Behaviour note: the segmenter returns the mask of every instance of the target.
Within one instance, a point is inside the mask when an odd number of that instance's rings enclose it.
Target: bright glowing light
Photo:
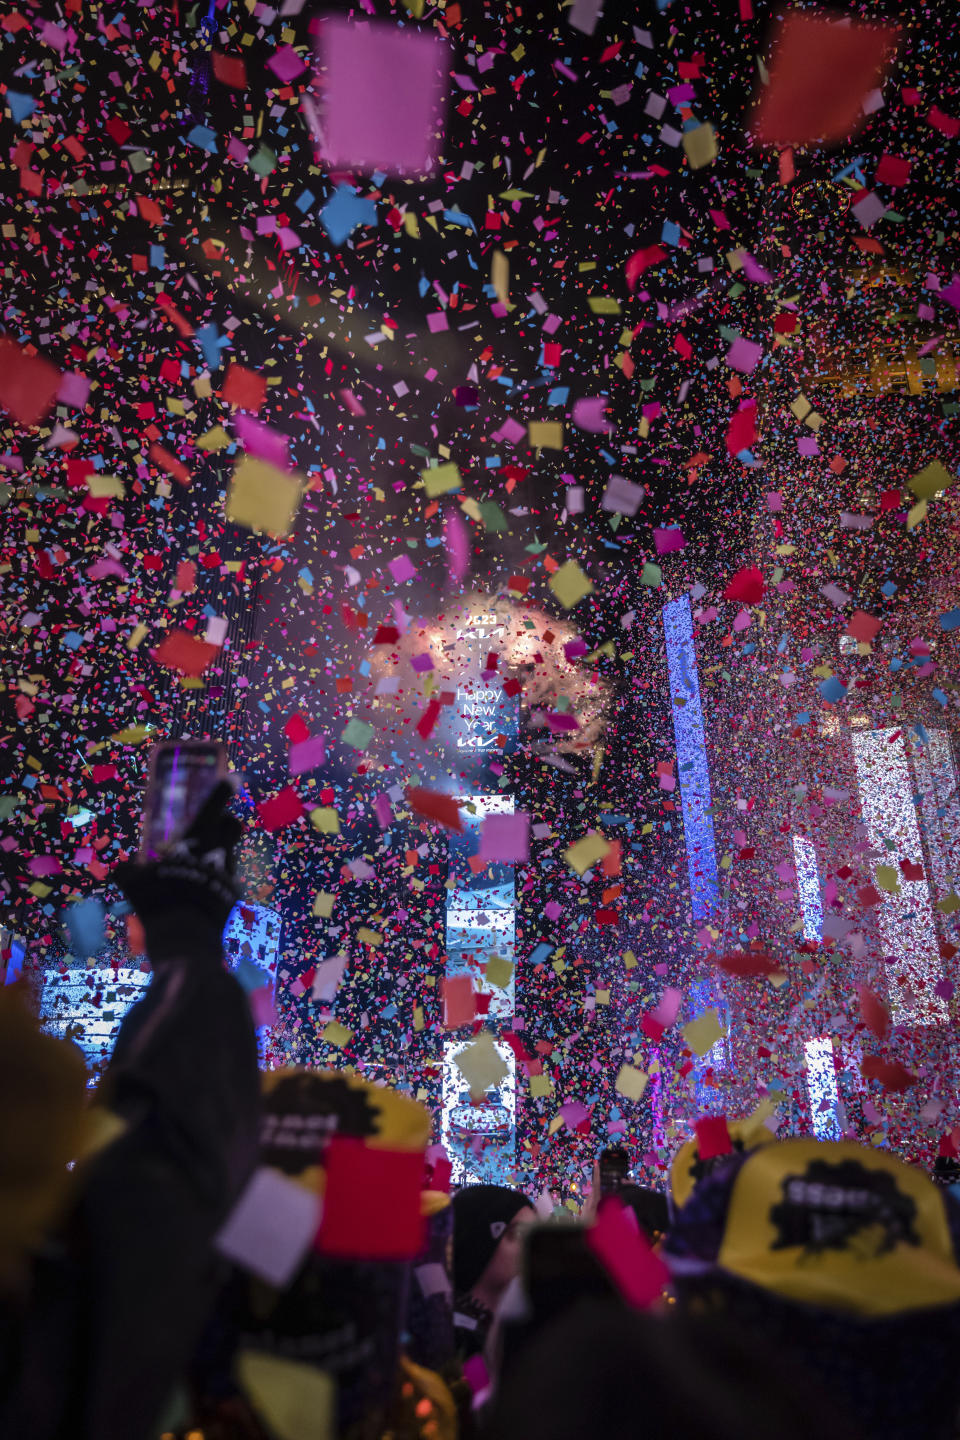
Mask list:
[[[241,959],[254,964],[265,973],[269,985],[275,985],[277,960],[280,946],[281,919],[278,912],[262,904],[244,902],[234,907],[228,918],[223,937],[228,964],[234,970]]]
[[[135,968],[104,967],[95,969],[73,969],[64,974],[57,968],[45,970],[40,1009],[45,1029],[51,1034],[74,1041],[82,1051],[89,1065],[100,1067],[111,1054],[123,1018],[134,1002],[141,998],[151,978],[151,972]]]
[[[936,892],[943,897],[953,888],[953,878],[960,870],[960,803],[958,799],[956,773],[947,731],[926,731],[927,745],[915,745],[911,757],[921,799],[921,810],[931,874]]]
[[[472,867],[479,851],[481,827],[486,816],[514,813],[513,796],[500,793],[467,795],[461,812],[465,833],[449,838],[450,878],[456,880],[446,897],[445,936],[447,978],[470,975],[475,996],[485,998],[488,1021],[508,1020],[515,1012],[515,982],[512,968],[506,985],[494,985],[486,977],[486,967],[496,956],[514,966],[516,951],[515,873],[512,864]],[[441,1129],[444,1145],[451,1160],[456,1181],[504,1182],[514,1165],[516,1146],[515,1121],[515,1058],[509,1046],[494,1042],[508,1068],[507,1076],[479,1105],[474,1103],[454,1059],[471,1040],[446,1044],[443,1065]],[[458,647],[468,653],[457,677],[456,704],[445,731],[446,746],[459,752],[498,751],[517,736],[519,716],[518,699],[506,696],[499,677],[483,678],[489,653],[509,650],[507,635],[515,617],[492,610],[478,610],[454,636]],[[463,764],[468,757],[460,753],[458,763]]]
[[[685,595],[663,607],[663,617],[684,828],[693,916],[695,920],[706,920],[716,908],[719,891],[709,774],[689,597]]]
[[[240,963],[246,962],[255,966],[264,974],[264,988],[275,993],[277,966],[280,948],[281,918],[279,913],[264,905],[253,903],[243,903],[233,907],[223,934],[224,948],[228,965],[235,970]],[[256,1030],[259,1060],[262,1066],[266,1061],[271,1026],[259,1026]]]
[[[833,1043],[829,1037],[819,1037],[805,1041],[806,1080],[814,1134],[818,1140],[840,1140],[842,1135],[838,1112],[839,1101]]]
[[[730,1046],[728,1037],[722,1037],[702,1056],[693,1055],[696,1104],[700,1114],[710,1113],[723,1103],[721,1090],[707,1082],[707,1071],[728,1069],[730,1061]],[[690,984],[688,997],[691,1019],[708,1009],[716,1008],[720,1025],[729,1033],[731,1018],[729,1010],[724,1004],[722,994],[713,977],[703,977]]]
[[[499,684],[481,684],[468,689],[458,688],[456,692],[456,708],[458,717],[462,722],[456,735],[456,745],[458,749],[496,749],[502,729],[505,695]]]
[[[482,1105],[473,1104],[466,1081],[455,1062],[457,1057],[473,1040],[447,1042],[443,1056],[441,1126],[442,1142],[453,1167],[452,1181],[457,1184],[479,1183],[505,1183],[514,1165],[516,1090],[514,1051],[505,1043],[495,1042],[495,1048],[507,1067],[507,1073],[498,1085],[489,1089]]]
[[[945,1002],[934,994],[933,987],[941,971],[930,892],[927,880],[906,881],[898,865],[902,859],[916,863],[922,859],[921,839],[912,795],[913,786],[902,739],[894,728],[851,733],[863,815],[872,845],[885,864],[898,867],[899,893],[884,893],[879,910],[880,930],[889,954],[894,957],[893,980],[887,991],[895,1023],[942,1024],[949,1018]],[[901,976],[908,984],[895,983]]]
[[[131,1006],[142,997],[152,977],[152,971],[126,966],[118,968],[105,964],[93,969],[72,969],[63,974],[55,967],[44,972],[40,1011],[45,1028],[52,1034],[75,1041],[90,1064],[99,1068],[111,1055],[121,1023]],[[267,989],[275,985],[281,923],[279,914],[266,906],[245,902],[231,910],[224,932],[224,949],[228,965],[234,970],[242,959],[262,970]],[[269,1028],[262,1026],[257,1032],[262,1059]]]
[[[803,932],[805,940],[822,941],[823,917],[820,882],[815,847],[807,837],[795,835],[793,841],[798,890],[803,920]]]

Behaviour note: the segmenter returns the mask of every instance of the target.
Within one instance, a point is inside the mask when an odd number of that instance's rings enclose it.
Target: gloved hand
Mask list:
[[[242,824],[226,810],[234,791],[228,781],[220,782],[184,836],[161,859],[144,863],[129,861],[116,866],[112,877],[138,916],[144,929],[147,953],[153,967],[183,952],[185,933],[191,952],[199,946],[221,953],[221,936],[229,915],[242,893],[235,877],[236,852],[242,833]]]

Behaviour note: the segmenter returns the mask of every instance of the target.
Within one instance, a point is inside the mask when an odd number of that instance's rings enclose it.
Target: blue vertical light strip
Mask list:
[[[702,923],[715,917],[719,901],[719,883],[708,763],[689,597],[685,594],[662,608],[689,880],[693,921]],[[720,1039],[705,1055],[694,1059],[696,1105],[700,1114],[715,1110],[722,1101],[718,1090],[708,1084],[708,1070],[728,1068],[728,1042]],[[730,1024],[721,993],[713,978],[704,978],[694,983],[688,992],[696,1013],[715,1004],[722,1022]]]
[[[692,629],[692,617],[688,595],[684,595],[664,606],[663,617],[672,708],[693,918],[702,922],[715,914],[719,896],[718,874],[705,734]]]

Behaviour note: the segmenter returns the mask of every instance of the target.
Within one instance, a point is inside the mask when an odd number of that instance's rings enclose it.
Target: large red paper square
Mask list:
[[[749,123],[750,130],[760,143],[784,146],[841,141],[852,135],[863,120],[863,103],[869,92],[879,86],[887,67],[894,55],[900,32],[897,26],[858,24],[841,15],[828,12],[814,13],[792,10],[785,16],[769,74],[769,84],[763,88]]]
[[[424,1234],[420,1195],[424,1174],[424,1152],[376,1149],[355,1138],[333,1137],[325,1154],[326,1181],[322,1219],[315,1244],[319,1253],[343,1258],[396,1260],[414,1258],[422,1249]]]
[[[698,1151],[700,1159],[705,1161],[732,1153],[732,1147],[726,1117],[722,1115],[701,1117],[695,1124]]]

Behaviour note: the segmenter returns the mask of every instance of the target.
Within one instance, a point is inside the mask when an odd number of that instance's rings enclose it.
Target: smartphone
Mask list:
[[[159,858],[184,835],[217,785],[228,775],[228,762],[225,746],[221,742],[194,740],[172,740],[159,743],[151,752],[148,782],[143,811],[140,857],[142,861]]]
[[[629,1155],[627,1150],[620,1146],[611,1146],[601,1151],[599,1158],[599,1171],[600,1191],[602,1196],[614,1194],[629,1180]]]

